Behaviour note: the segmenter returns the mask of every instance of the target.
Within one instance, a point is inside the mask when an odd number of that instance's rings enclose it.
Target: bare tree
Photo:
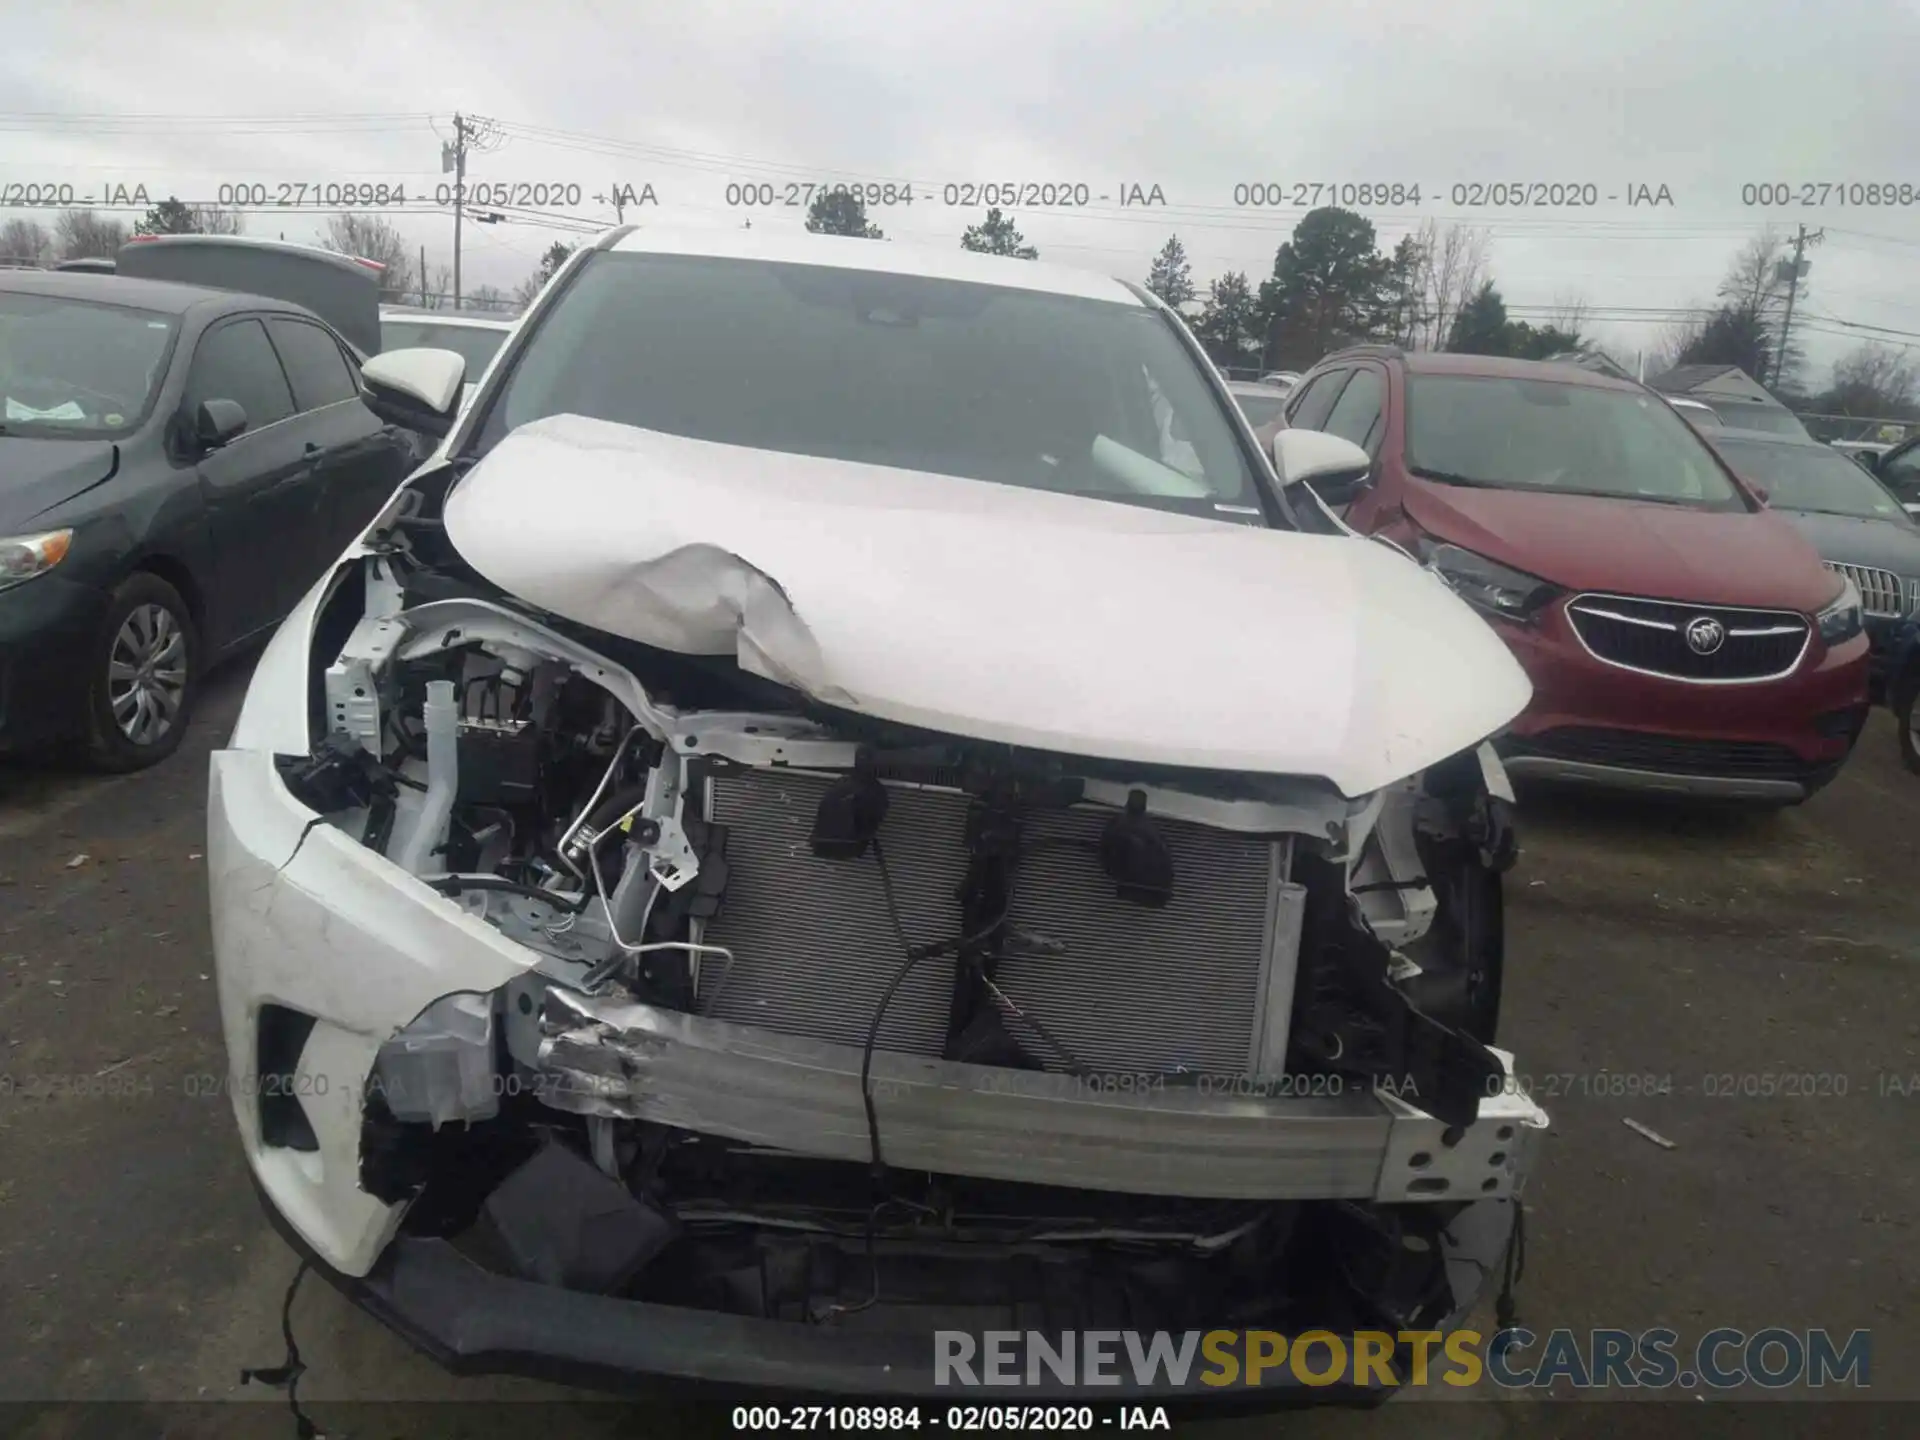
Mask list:
[[[514,289],[511,299],[517,310],[525,310],[537,298],[549,278],[537,270]]]
[[[381,298],[391,303],[405,303],[409,294],[417,288],[415,267],[410,246],[394,226],[380,217],[343,212],[328,219],[322,243],[325,248],[379,263],[384,267],[381,283]]]
[[[476,288],[466,300],[473,309],[506,312],[515,308],[512,299],[496,286],[483,285]]]
[[[13,218],[0,225],[0,268],[19,266],[42,266],[51,258],[54,250],[53,238],[42,225],[32,219]]]
[[[1717,293],[1722,302],[1771,320],[1784,308],[1789,283],[1780,270],[1781,262],[1789,257],[1790,241],[1781,233],[1769,225],[1751,238],[1736,255]]]
[[[1691,310],[1663,327],[1647,352],[1647,377],[1651,380],[1680,363],[1680,357],[1697,346],[1704,332],[1708,320],[1713,313],[1713,307],[1696,301]]]
[[[1491,236],[1487,230],[1454,223],[1442,228],[1431,218],[1416,232],[1415,241],[1421,255],[1421,280],[1423,299],[1417,344],[1422,348],[1438,348],[1450,333],[1455,316],[1481,288],[1487,277]]]
[[[453,301],[453,280],[451,266],[444,263],[430,263],[420,279],[418,292],[422,308],[430,309],[451,308]]]
[[[1876,417],[1905,417],[1914,413],[1920,382],[1920,368],[1906,350],[1871,343],[1859,345],[1834,363],[1830,388],[1816,400],[1820,410],[1827,413]]]
[[[239,209],[224,209],[218,206],[196,205],[191,207],[191,213],[200,233],[212,235],[244,235],[244,217]]]
[[[97,215],[91,209],[69,209],[63,211],[56,222],[55,249],[61,261],[85,258],[112,258],[127,239],[127,228],[119,221]]]
[[[1755,373],[1753,378],[1777,389],[1794,375],[1804,360],[1803,351],[1789,340],[1784,356],[1775,356],[1774,347],[1783,327],[1790,284],[1786,269],[1792,258],[1792,241],[1784,234],[1769,225],[1751,238],[1735,256],[1717,292],[1723,306],[1732,311],[1741,324],[1762,335],[1768,345],[1764,368],[1779,373]],[[1804,283],[1797,294],[1801,301],[1806,300]]]
[[[1589,307],[1584,297],[1577,295],[1563,295],[1557,298],[1549,315],[1548,324],[1551,328],[1570,335],[1584,337],[1589,321]]]

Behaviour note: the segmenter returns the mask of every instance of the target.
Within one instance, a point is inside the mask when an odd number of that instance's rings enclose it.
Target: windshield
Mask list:
[[[476,383],[510,334],[509,330],[493,328],[383,319],[380,326],[382,349],[386,351],[408,348],[434,348],[450,350],[460,354],[466,362],[466,382]]]
[[[483,453],[514,428],[550,415],[571,413],[729,445],[897,467],[1204,513],[1260,505],[1249,463],[1209,381],[1167,323],[1147,307],[1012,288],[842,268],[699,256],[605,253],[592,256],[547,316],[489,406],[475,448]]]
[[[1234,399],[1252,427],[1258,429],[1270,423],[1281,415],[1286,401],[1286,396],[1241,392],[1234,392]]]
[[[30,293],[0,292],[0,432],[38,437],[93,436],[124,431],[144,419],[162,379],[178,323],[172,316],[109,304]]]
[[[1451,375],[1415,375],[1408,383],[1406,461],[1415,472],[1450,483],[1656,501],[1699,508],[1741,510],[1747,508],[1738,490],[1689,425],[1665,403],[1649,393],[1542,379]]]
[[[1856,462],[1825,447],[1785,445],[1725,438],[1719,444],[1720,451],[1739,474],[1761,485],[1768,493],[1771,506],[1780,509],[1907,522],[1902,506]]]

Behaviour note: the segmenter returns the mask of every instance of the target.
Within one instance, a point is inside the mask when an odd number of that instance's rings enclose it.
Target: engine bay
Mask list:
[[[1493,1048],[1502,964],[1498,878],[1514,856],[1509,800],[1474,751],[1358,802],[1290,777],[1163,773],[934,735],[832,712],[715,661],[645,650],[532,613],[395,547],[346,570],[315,623],[312,752],[276,760],[285,786],[314,812],[529,954],[526,978],[492,995],[448,995],[386,1044],[367,1094],[361,1182],[419,1233],[454,1236],[494,1267],[561,1285],[808,1323],[902,1305],[960,1315],[1045,1299],[1048,1322],[1170,1324],[1204,1312],[1267,1316],[1364,1292],[1368,1315],[1410,1318],[1446,1297],[1440,1235],[1465,1203],[1517,1192],[1527,1133],[1545,1121],[1525,1103],[1500,1110],[1508,1058]],[[1285,1143],[1264,1143],[1241,1164],[1179,1161],[1174,1137],[1226,1124],[1227,1100],[1256,1100],[1335,1124],[1397,1126],[1404,1177],[1304,1169]],[[1333,1235],[1372,1266],[1364,1285],[1318,1261]]]

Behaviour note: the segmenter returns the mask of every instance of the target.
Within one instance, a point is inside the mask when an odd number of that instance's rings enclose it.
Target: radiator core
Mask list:
[[[1163,910],[1119,900],[1094,855],[1084,849],[1033,845],[1047,836],[1096,841],[1110,809],[1029,812],[1011,916],[1014,927],[1065,944],[1064,954],[1008,954],[996,972],[998,986],[1092,1071],[1128,1073],[1190,1071],[1232,1075],[1277,1070],[1291,1001],[1301,889],[1288,883],[1288,838],[1249,836],[1175,820],[1155,819],[1175,858],[1175,895]],[[817,859],[809,844],[816,807],[831,778],[766,768],[709,777],[705,797],[707,818],[729,827],[729,878],[721,913],[704,925],[703,941],[732,950],[733,966],[709,959],[701,968],[701,1009],[719,1018],[819,1040],[861,1046],[884,989],[905,961],[872,853],[852,861]],[[966,795],[953,790],[889,784],[890,810],[880,834],[903,928],[914,945],[954,937],[961,923],[957,892],[964,876]],[[938,1057],[945,1041],[955,962],[943,955],[921,961],[898,986],[879,1030],[878,1049]],[[1015,1019],[1008,1027],[1035,1058],[1057,1069],[1062,1063]]]

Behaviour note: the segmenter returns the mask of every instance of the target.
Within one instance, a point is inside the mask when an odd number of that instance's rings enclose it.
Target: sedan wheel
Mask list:
[[[142,572],[129,577],[116,591],[103,622],[95,652],[95,680],[90,690],[87,754],[94,766],[124,772],[157,763],[178,748],[191,716],[198,681],[199,641],[190,610],[177,591],[158,576]]]
[[[120,732],[135,745],[146,746],[159,742],[178,721],[187,689],[186,637],[170,611],[158,603],[146,603],[134,608],[117,633],[109,660],[108,697]]]

